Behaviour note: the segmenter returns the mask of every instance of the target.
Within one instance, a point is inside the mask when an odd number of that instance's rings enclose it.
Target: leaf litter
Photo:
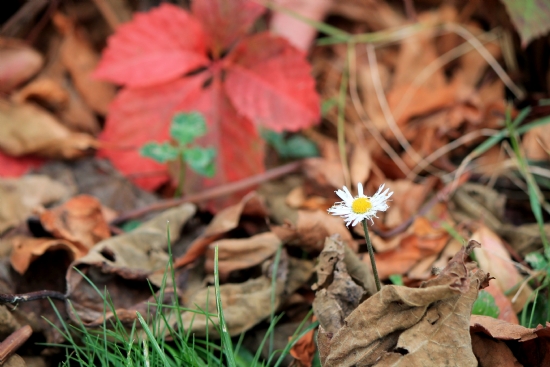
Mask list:
[[[541,231],[550,236],[549,227],[536,222],[516,155],[523,154],[545,195],[549,148],[544,120],[549,112],[539,100],[548,95],[542,83],[535,95],[523,63],[529,58],[518,42],[546,52],[533,38],[548,31],[538,20],[506,2],[484,5],[438,4],[421,0],[395,5],[380,1],[282,1],[268,9],[256,1],[194,0],[188,9],[167,3],[144,12],[124,0],[100,7],[98,2],[52,5],[42,20],[17,18],[0,31],[0,239],[2,296],[46,290],[56,292],[54,303],[65,320],[95,328],[116,317],[128,328],[136,321],[136,313],[163,312],[174,326],[179,318],[196,337],[220,337],[215,317],[208,320],[200,311],[216,314],[215,270],[221,281],[219,291],[228,332],[235,338],[246,331],[244,346],[256,352],[273,316],[285,313],[275,328],[275,345],[283,347],[312,307],[320,326],[294,344],[284,362],[311,367],[318,351],[322,365],[544,366],[550,363],[547,325],[548,263]],[[169,125],[176,112],[200,112],[207,122],[207,134],[196,143],[217,148],[215,178],[203,179],[188,169],[156,163],[138,154],[145,142],[170,142]],[[386,285],[377,293],[363,233],[325,212],[338,200],[334,190],[359,183],[371,194],[384,182],[394,193],[389,210],[375,218],[371,233],[379,274]],[[6,312],[18,321],[0,321],[12,333],[27,325],[49,343],[62,343],[64,338],[41,317],[61,326],[47,299],[38,299]],[[318,156],[303,158],[297,172],[274,180],[276,167],[293,156],[266,138],[265,128],[284,139],[299,137],[316,145]],[[539,126],[521,131],[520,151],[501,139],[477,159],[469,160],[485,140],[521,116],[525,105],[532,108],[516,126],[516,132],[534,120]],[[469,314],[482,287],[498,312],[497,318]],[[318,36],[314,24],[295,19],[285,8],[333,26]],[[89,282],[108,292],[114,308],[105,314],[103,299]],[[156,309],[154,295],[167,305],[176,299],[186,310]],[[510,37],[514,30],[507,22],[502,32],[494,28],[508,12],[520,38]],[[180,175],[186,176],[183,201],[169,199],[177,189]],[[368,42],[359,42],[362,32],[386,31]],[[253,178],[252,190],[232,185]],[[169,268],[168,233],[175,266]],[[261,357],[268,360],[270,347],[264,346]],[[193,200],[193,194],[206,192],[205,199]],[[402,39],[395,39],[397,27],[403,27]],[[549,71],[534,68],[538,79]],[[218,250],[218,268],[214,269],[214,249]],[[163,278],[166,270],[174,272],[174,278]],[[506,97],[517,97],[513,108]],[[57,352],[51,349],[39,349],[44,354]],[[523,60],[518,69],[514,56]]]

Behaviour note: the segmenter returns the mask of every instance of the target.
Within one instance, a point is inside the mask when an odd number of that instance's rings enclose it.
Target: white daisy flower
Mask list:
[[[330,214],[340,216],[345,220],[348,227],[351,223],[353,227],[365,219],[372,221],[378,211],[385,211],[390,207],[387,205],[387,201],[393,194],[393,192],[389,192],[389,187],[384,191],[384,184],[381,185],[378,190],[373,196],[369,197],[363,194],[363,187],[361,183],[358,183],[358,196],[353,197],[345,185],[342,190],[337,190],[336,194],[344,201],[335,203],[328,211]]]

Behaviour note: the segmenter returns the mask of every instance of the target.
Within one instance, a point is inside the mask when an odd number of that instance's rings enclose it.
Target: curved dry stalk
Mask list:
[[[461,25],[453,23],[444,23],[443,27],[455,33],[463,38],[473,46],[493,69],[495,72],[503,82],[518,99],[522,99],[525,97],[525,93],[514,83],[502,67],[498,62],[483,45],[471,32]]]
[[[488,129],[481,129],[469,133],[443,146],[432,153],[428,157],[424,158],[424,161],[416,165],[409,175],[408,174],[407,179],[410,179],[417,176],[426,166],[426,164],[430,164],[445,154],[481,136],[492,136],[499,132],[498,130]]]
[[[384,138],[377,128],[372,124],[368,123],[368,115],[361,102],[358,94],[356,61],[355,48],[353,47],[348,59],[349,65],[349,78],[350,96],[354,107],[361,121],[371,134],[376,141],[404,174],[408,175],[411,171],[403,160]]]
[[[383,88],[376,60],[376,56],[374,48],[371,44],[367,44],[366,46],[371,75],[377,98],[387,123],[390,129],[393,133],[399,143],[411,158],[418,163],[424,163],[424,160],[409,143],[399,128],[389,107]],[[426,167],[430,165],[427,163]]]

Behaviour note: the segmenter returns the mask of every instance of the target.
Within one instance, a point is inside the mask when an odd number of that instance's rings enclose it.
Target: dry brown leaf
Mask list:
[[[19,85],[26,81],[40,70],[44,62],[42,55],[21,41],[14,39],[8,39],[0,38],[0,92],[9,92]]]
[[[357,245],[348,229],[340,218],[333,216],[322,210],[311,211],[299,210],[298,215],[297,224],[294,224],[289,221],[285,224],[281,226],[273,226],[272,231],[286,244],[299,247],[309,252],[317,253],[321,251],[325,245],[325,239],[334,234],[338,234],[345,244],[356,252],[358,248]]]
[[[218,269],[221,281],[225,281],[232,271],[249,268],[259,264],[275,254],[282,242],[273,232],[266,232],[248,238],[240,239],[224,239],[215,241],[209,245],[206,257],[205,270],[213,274],[214,268],[214,259],[215,247],[218,247]]]
[[[114,303],[117,315],[124,322],[132,322],[136,317],[135,311],[141,309],[143,315],[147,315],[147,300],[152,296],[148,280],[156,286],[160,286],[169,260],[168,254],[165,250],[168,244],[168,232],[173,243],[178,239],[182,225],[188,221],[195,213],[196,209],[194,205],[188,203],[164,212],[130,232],[109,238],[96,244],[86,255],[71,265],[66,274],[67,292],[77,315],[69,314],[74,321],[90,326],[102,324],[104,316],[104,304],[101,297],[81,274],[73,268],[76,268],[94,282],[99,289],[107,289]],[[168,276],[166,286],[172,288],[172,279]],[[112,313],[107,312],[106,318],[114,317]]]
[[[450,237],[447,231],[441,228],[434,228],[426,218],[422,217],[417,217],[412,226],[412,233],[403,238],[399,247],[389,251],[375,254],[377,267],[380,278],[384,279],[393,274],[405,274],[420,260],[428,256],[440,253],[447,243]],[[369,257],[364,257],[363,261],[370,262]]]
[[[507,321],[513,324],[519,324],[519,320],[512,304],[510,300],[504,293],[495,280],[494,282],[491,282],[489,286],[484,289],[493,296],[496,305],[499,309],[498,319]]]
[[[275,305],[272,301],[272,281],[269,277],[264,275],[258,278],[251,279],[243,283],[233,284],[222,284],[219,289],[227,330],[231,336],[239,335],[271,315],[272,307],[278,308],[280,304],[300,287],[306,283],[313,273],[313,265],[310,261],[291,258],[281,256],[289,260],[281,260],[277,277],[275,293]],[[212,321],[207,322],[203,314],[192,312],[183,312],[182,317],[184,327],[189,327],[189,331],[200,337],[205,336],[207,331],[211,337],[219,334]],[[187,308],[195,308],[212,313],[217,313],[216,302],[216,296],[214,287],[209,287],[196,293],[187,304]],[[267,271],[271,276],[271,270]]]
[[[28,103],[18,104],[0,100],[0,149],[8,154],[16,157],[29,154],[33,154],[45,157],[71,159],[81,157],[97,146],[96,140],[87,134],[71,132],[47,111],[37,106]]]
[[[57,238],[66,240],[79,245],[84,248],[89,249],[99,242],[110,237],[110,229],[106,220],[103,215],[101,203],[94,197],[87,195],[80,195],[70,199],[62,205],[42,212],[40,216],[40,220],[44,228],[51,233]]]
[[[351,180],[354,184],[359,183],[366,183],[370,175],[373,163],[371,155],[369,151],[365,146],[357,144],[353,146],[353,148],[350,159],[350,172]]]
[[[32,262],[42,255],[47,251],[64,250],[69,254],[69,258],[73,261],[80,258],[86,254],[88,250],[87,248],[62,239],[36,238],[18,236],[12,239],[13,249],[11,253],[10,260],[13,268],[20,274],[24,274]]]
[[[501,239],[492,231],[487,227],[483,225],[473,233],[472,238],[483,244],[483,248],[474,250],[475,255],[480,267],[491,274],[496,279],[495,283],[498,285],[502,292],[506,292],[514,287],[523,281],[523,277],[518,270],[511,258],[510,254],[504,246]],[[531,297],[532,289],[527,285],[522,287],[519,296],[516,297],[516,292],[510,293],[509,300],[516,299],[512,304],[515,313],[520,312]]]
[[[459,251],[437,278],[426,282],[418,289],[389,285],[364,302],[346,318],[344,326],[336,332],[325,331],[322,319],[318,338],[321,361],[323,366],[424,366],[455,366],[460,367],[477,366],[477,361],[471,349],[469,326],[470,312],[480,287],[487,285],[488,275],[476,268],[474,263],[465,263],[467,256],[478,243],[471,240],[468,245]]]
[[[346,255],[345,244],[335,236],[325,238],[325,247],[319,256],[318,263],[316,267],[317,277],[317,282],[311,287],[316,292],[313,306],[316,316],[323,327],[330,333],[339,330],[344,324],[344,320],[359,304],[367,295],[367,293],[373,294],[374,288],[372,272],[369,273],[367,279],[362,279],[363,284],[359,284],[354,281],[348,272],[347,265],[345,259]]]
[[[88,106],[96,112],[103,115],[107,113],[109,104],[115,96],[115,87],[111,84],[92,78],[92,74],[99,60],[99,56],[87,40],[83,29],[78,28],[69,18],[58,12],[53,17],[53,22],[57,29],[64,37],[61,45],[60,54],[62,62],[65,67],[69,72],[76,88]]]
[[[61,122],[72,130],[87,133],[94,135],[100,131],[100,127],[96,117],[91,110],[87,107],[74,90],[60,75],[55,75],[51,77],[43,76],[37,78],[25,86],[12,97],[13,101],[18,103],[33,102],[38,102],[41,106],[46,106],[59,118]]]
[[[296,342],[290,350],[290,355],[295,358],[295,363],[297,367],[311,367],[316,350],[317,350],[314,337],[315,333],[315,329],[312,329]],[[315,321],[315,316],[314,315],[312,321]],[[289,341],[293,338],[289,337]]]
[[[190,245],[185,254],[176,259],[174,263],[175,267],[182,267],[192,262],[205,253],[210,243],[223,237],[228,232],[238,227],[242,216],[249,216],[262,218],[266,218],[268,214],[264,205],[257,193],[251,192],[244,197],[238,204],[228,207],[217,213],[208,226],[202,236],[198,238]]]
[[[533,128],[526,133],[523,138],[521,143],[526,156],[526,158],[533,160],[541,160],[548,161],[550,158],[550,125],[546,124],[541,126]]]
[[[472,337],[472,345],[473,351],[477,358],[481,367],[524,367],[517,360],[510,349],[504,342],[497,340],[478,334],[474,334]]]
[[[69,189],[61,183],[53,180],[46,176],[40,175],[30,175],[15,179],[4,179],[0,178],[0,210],[0,234],[8,228],[17,224],[24,220],[36,209],[68,197],[72,193]]]

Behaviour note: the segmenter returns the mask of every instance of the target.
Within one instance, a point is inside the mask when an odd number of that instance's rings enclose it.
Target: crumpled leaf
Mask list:
[[[531,329],[515,324],[485,316],[472,315],[470,322],[470,330],[472,337],[472,343],[474,352],[480,363],[480,367],[495,367],[499,366],[510,367],[528,366],[539,367],[547,366],[550,362],[550,323],[546,323],[544,327],[540,325],[536,328]]]
[[[92,74],[98,63],[99,57],[88,40],[84,30],[80,28],[72,21],[62,13],[58,12],[53,15],[53,23],[57,29],[64,37],[59,50],[62,63],[70,74],[73,82],[81,97],[90,108],[101,115],[105,115],[108,110],[108,106],[114,97],[115,93],[115,87],[111,84],[92,78]]]
[[[238,204],[228,207],[216,214],[201,236],[194,241],[183,255],[175,260],[174,267],[182,267],[194,261],[200,256],[204,254],[211,243],[223,237],[228,232],[238,227],[242,216],[248,216],[266,218],[268,214],[260,198],[255,192],[251,192],[242,199]]]
[[[61,183],[42,175],[30,175],[15,179],[4,179],[0,178],[0,210],[0,233],[24,220],[36,209],[42,206],[56,202],[69,196],[71,193],[69,189]]]
[[[310,278],[313,272],[313,264],[309,261],[282,256],[277,275],[275,298],[275,305],[272,304],[272,281],[270,277],[265,275],[242,283],[234,284],[228,283],[220,286],[220,294],[223,310],[228,332],[232,336],[241,334],[269,316],[273,307],[278,308],[280,304],[292,294]],[[216,314],[216,297],[214,287],[209,287],[196,293],[188,302],[187,307]],[[190,327],[190,332],[200,337],[205,337],[207,330],[206,319],[203,314],[192,312],[184,312],[182,316],[184,327]],[[215,324],[209,320],[208,325],[209,336],[218,335]],[[271,269],[267,273],[271,276]]]
[[[297,367],[311,367],[315,353],[317,349],[314,336],[315,336],[315,331],[316,330],[312,329],[296,342],[289,352],[294,357],[295,361]],[[315,316],[314,315],[312,321],[315,321]],[[289,342],[291,339],[289,336]]]
[[[188,203],[166,211],[143,224],[133,231],[107,239],[95,245],[88,254],[72,264],[66,274],[67,288],[67,294],[77,315],[71,314],[71,318],[75,321],[90,326],[99,324],[103,321],[104,307],[102,298],[82,276],[74,268],[78,269],[92,281],[100,289],[107,289],[114,303],[117,315],[123,322],[132,322],[136,317],[135,310],[140,309],[146,314],[147,306],[144,302],[151,297],[151,291],[147,279],[155,286],[161,286],[163,274],[168,262],[168,255],[166,251],[168,230],[173,243],[179,237],[180,227],[195,214],[196,209],[194,205]],[[168,276],[167,287],[171,287],[171,280]],[[112,317],[113,313],[107,313],[106,318]]]
[[[16,87],[26,81],[40,70],[44,62],[42,55],[24,43],[18,40],[0,38],[0,92],[9,92]]]
[[[281,240],[273,232],[265,232],[248,238],[238,239],[224,239],[212,242],[208,247],[206,257],[205,270],[211,273],[214,271],[214,257],[215,247],[218,247],[218,270],[221,281],[226,280],[231,272],[235,270],[245,269],[260,264],[265,260],[274,255],[277,250],[281,245]]]
[[[334,333],[325,331],[322,320],[318,338],[321,361],[324,366],[458,366],[462,367],[477,366],[477,361],[471,349],[469,329],[470,310],[479,290],[488,284],[488,275],[476,268],[474,263],[465,263],[467,256],[478,243],[471,240],[468,245],[459,251],[437,278],[427,281],[418,289],[389,285],[385,286],[376,294],[364,302],[346,318],[344,327]]]
[[[357,251],[357,245],[348,229],[340,218],[330,215],[325,211],[319,210],[313,211],[299,210],[296,224],[289,222],[281,226],[274,227],[273,230],[284,242],[292,246],[297,246],[309,252],[320,252],[324,247],[326,238],[334,234],[338,234],[348,247]]]
[[[353,311],[368,294],[373,294],[376,290],[371,269],[366,270],[364,263],[362,268],[355,265],[361,263],[352,252],[348,250],[341,240],[336,236],[326,237],[325,246],[319,257],[318,263],[316,267],[317,281],[311,288],[316,292],[313,306],[316,316],[327,332],[334,333],[344,326],[346,317]],[[355,281],[352,274],[356,274]]]
[[[27,271],[31,263],[48,251],[62,250],[68,253],[70,259],[73,261],[82,257],[88,252],[88,248],[79,244],[73,243],[69,241],[61,239],[39,238],[35,238],[18,236],[11,239],[13,245],[13,249],[10,256],[10,261],[12,266],[18,273],[23,274]]]
[[[35,154],[43,157],[72,159],[81,157],[97,146],[95,139],[88,134],[72,132],[60,123],[47,111],[37,106],[30,104],[14,104],[0,99],[0,150],[12,156],[20,156],[30,154]]]
[[[381,279],[384,279],[393,274],[405,274],[416,264],[423,259],[431,255],[439,254],[449,240],[450,236],[443,228],[434,228],[430,222],[425,217],[417,217],[413,223],[412,228],[412,233],[404,237],[397,248],[384,252],[375,254],[378,272]],[[369,256],[364,256],[364,262],[370,262]]]
[[[80,195],[70,199],[62,205],[45,211],[40,214],[40,220],[44,228],[57,238],[64,239],[76,244],[81,248],[90,249],[97,243],[110,237],[110,228],[103,214],[101,203],[94,197],[87,195]]]

